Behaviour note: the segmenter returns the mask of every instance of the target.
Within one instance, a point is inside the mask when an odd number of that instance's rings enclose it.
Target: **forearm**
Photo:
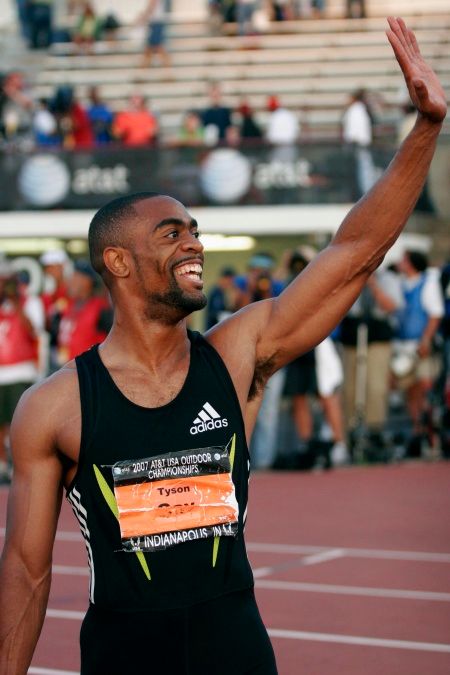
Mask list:
[[[387,251],[398,237],[412,212],[425,182],[434,153],[441,124],[428,121],[419,115],[415,125],[384,173],[374,186],[352,209],[344,220],[335,237],[334,244],[349,243],[353,246],[355,272],[371,271],[377,267]]]
[[[0,572],[0,675],[26,675],[43,625],[50,586],[50,571],[38,580],[33,580],[22,563],[16,559],[10,557],[2,561]]]
[[[430,318],[423,334],[421,342],[430,343],[431,342],[439,327],[441,320],[440,318],[434,318]]]

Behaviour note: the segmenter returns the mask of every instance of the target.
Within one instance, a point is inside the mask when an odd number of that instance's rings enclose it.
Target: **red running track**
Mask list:
[[[432,464],[417,463],[365,468],[352,468],[320,473],[261,473],[252,476],[247,537],[249,554],[255,573],[259,605],[273,642],[281,675],[450,675],[450,462]],[[77,533],[77,525],[69,507],[64,507],[54,552],[54,574],[48,613],[29,675],[71,675],[79,672],[78,636],[81,619],[87,604],[88,579],[84,546]],[[0,488],[0,526],[4,529],[7,489]]]

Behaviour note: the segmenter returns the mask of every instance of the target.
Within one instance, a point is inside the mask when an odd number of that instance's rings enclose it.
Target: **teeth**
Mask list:
[[[191,274],[193,274],[199,276],[202,274],[202,266],[199,264],[186,264],[176,269],[176,274],[180,276]]]

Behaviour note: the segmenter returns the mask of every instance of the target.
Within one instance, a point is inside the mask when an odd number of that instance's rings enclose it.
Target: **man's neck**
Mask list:
[[[127,363],[132,368],[137,366],[154,372],[160,370],[162,366],[168,359],[178,361],[188,355],[190,347],[185,319],[170,325],[157,321],[150,321],[136,317],[121,316],[120,312],[116,312],[112,329],[101,348],[102,354],[107,361],[120,363],[126,358]]]

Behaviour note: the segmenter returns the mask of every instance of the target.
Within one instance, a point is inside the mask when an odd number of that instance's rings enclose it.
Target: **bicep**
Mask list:
[[[271,353],[275,356],[278,368],[317,345],[330,333],[346,314],[360,293],[372,270],[369,265],[361,263],[361,252],[352,251],[352,244],[336,244],[324,250],[272,303],[267,325],[261,328],[258,353],[265,354]]]

